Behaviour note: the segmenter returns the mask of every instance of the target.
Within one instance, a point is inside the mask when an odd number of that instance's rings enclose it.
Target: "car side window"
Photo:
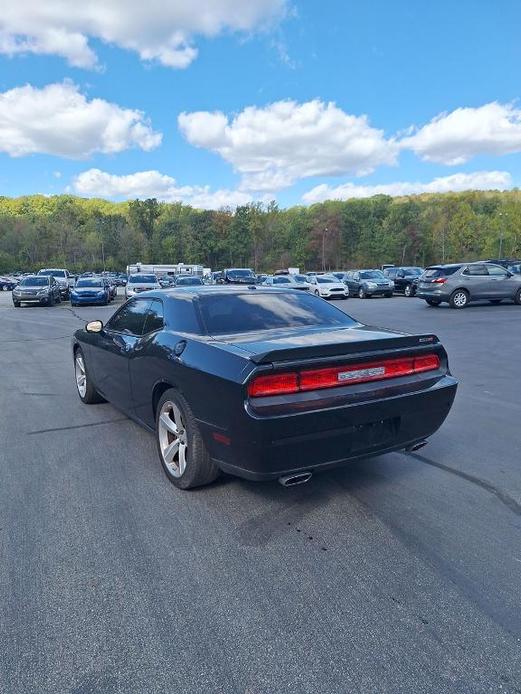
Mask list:
[[[469,265],[463,272],[463,274],[471,276],[488,276],[488,271],[486,265]]]
[[[149,299],[133,299],[124,304],[121,308],[110,320],[107,325],[107,329],[113,331],[130,335],[141,336],[143,333],[147,312],[151,302]]]
[[[359,281],[360,280],[360,276],[359,273],[354,273],[353,278],[355,281]]]
[[[488,273],[491,276],[500,277],[504,277],[508,275],[508,274],[505,269],[499,266],[491,265],[489,265],[488,267],[487,265]]]
[[[147,312],[143,334],[145,335],[163,328],[164,322],[163,303],[159,300],[152,300]]]

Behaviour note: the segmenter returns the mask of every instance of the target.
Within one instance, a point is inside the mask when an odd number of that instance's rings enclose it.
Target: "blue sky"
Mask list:
[[[521,5],[513,1],[466,0],[431,3],[372,0],[366,3],[336,0],[321,3],[310,0],[248,0],[253,10],[242,17],[240,0],[192,0],[193,17],[180,0],[157,0],[148,6],[150,16],[144,21],[138,3],[104,0],[115,12],[111,21],[99,10],[88,22],[64,1],[65,35],[56,40],[54,30],[63,26],[59,18],[44,10],[35,19],[34,0],[20,0],[7,18],[0,16],[0,195],[72,192],[120,199],[154,195],[163,199],[179,199],[202,207],[274,198],[283,206],[313,202],[330,197],[366,196],[373,193],[476,188],[508,188],[521,182],[520,40]],[[135,7],[135,25],[121,28],[118,13]]]

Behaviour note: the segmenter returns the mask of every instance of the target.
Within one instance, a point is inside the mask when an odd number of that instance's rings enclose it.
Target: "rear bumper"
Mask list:
[[[422,299],[432,299],[442,301],[448,301],[451,294],[442,289],[432,289],[434,290],[427,289],[423,289],[417,288],[416,291],[415,296]]]
[[[428,389],[330,409],[280,416],[257,418],[248,416],[232,429],[221,433],[230,440],[229,444],[215,441],[210,426],[200,421],[204,438],[213,460],[223,471],[251,480],[268,480],[299,472],[323,470],[355,460],[405,448],[430,436],[438,430],[450,411],[457,390],[457,380],[447,375],[433,383]]]

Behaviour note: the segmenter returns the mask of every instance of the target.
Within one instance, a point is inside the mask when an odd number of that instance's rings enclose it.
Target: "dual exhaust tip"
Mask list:
[[[313,473],[309,471],[282,476],[278,478],[278,482],[285,487],[291,487],[307,483],[311,480]],[[429,443],[427,440],[421,440],[405,448],[406,452],[414,452],[419,450]]]

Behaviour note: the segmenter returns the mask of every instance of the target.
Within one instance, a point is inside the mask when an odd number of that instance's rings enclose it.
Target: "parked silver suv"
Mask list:
[[[492,263],[476,262],[445,265],[439,265],[428,267],[419,279],[416,296],[423,299],[431,306],[437,306],[443,302],[447,302],[453,308],[461,309],[466,307],[471,301],[488,300],[494,304],[498,304],[504,299],[513,300],[516,304],[521,305],[521,276],[513,273],[501,266]]]

